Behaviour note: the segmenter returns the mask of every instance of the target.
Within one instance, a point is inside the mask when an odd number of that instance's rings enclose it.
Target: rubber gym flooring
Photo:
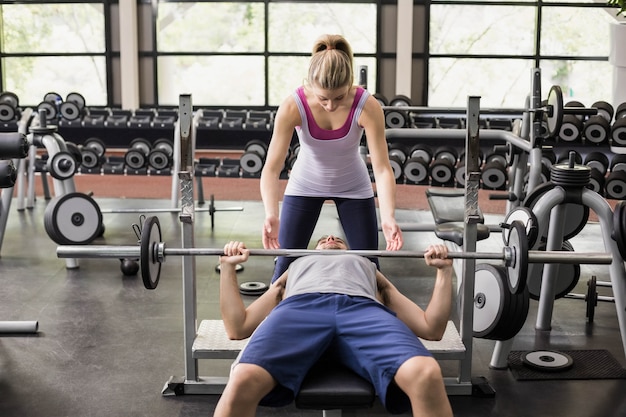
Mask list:
[[[9,417],[211,416],[218,398],[210,395],[162,396],[161,391],[170,376],[184,376],[181,258],[168,257],[163,265],[160,283],[154,291],[144,289],[140,276],[123,276],[118,259],[80,259],[78,269],[67,269],[65,260],[56,257],[56,245],[46,234],[43,222],[46,200],[39,193],[34,208],[20,211],[12,204],[0,254],[0,320],[36,320],[40,324],[37,334],[0,334],[0,416]],[[495,392],[495,397],[451,396],[455,416],[605,417],[626,415],[626,379],[517,381],[510,369],[496,370],[488,368],[495,342],[475,338],[472,375],[485,377]],[[593,324],[585,321],[586,305],[582,300],[559,298],[555,303],[551,331],[534,330],[538,302],[531,300],[529,318],[514,342],[513,350],[573,350],[606,349],[624,368],[626,361],[613,302],[600,302],[596,308]],[[215,212],[215,227],[211,230],[209,214],[200,212],[195,215],[194,231],[196,247],[220,247],[228,240],[243,240],[251,247],[261,247],[260,232],[263,216],[262,203],[241,198],[223,199],[216,193],[216,208],[243,207],[242,211]],[[406,295],[425,306],[432,286],[432,272],[418,259],[381,260],[382,269]],[[219,319],[217,257],[196,257],[198,320]],[[104,217],[105,234],[93,244],[134,245],[137,241],[131,225],[139,221],[139,214],[106,213]],[[94,197],[101,209],[171,207],[166,186],[162,197],[157,199],[112,198],[95,191]],[[599,224],[591,222],[570,242],[576,251],[598,251],[602,247]],[[270,258],[259,257],[249,261],[239,275],[241,282],[269,280],[273,264]],[[180,224],[176,214],[159,213],[164,242],[171,247],[181,246]],[[579,282],[573,292],[586,293],[588,279],[609,280],[607,266],[582,265]],[[405,232],[405,250],[422,250],[437,238],[431,232]],[[322,416],[322,411],[298,410],[293,405],[283,408],[259,408],[259,416]],[[332,203],[324,208],[316,233],[341,233]],[[229,360],[199,360],[199,375],[228,375]],[[397,211],[399,222],[433,223],[429,212],[405,207]],[[478,251],[500,250],[503,242],[499,233],[493,233],[488,240],[479,242]],[[344,411],[344,416],[377,416],[388,415],[377,403],[372,409]],[[446,375],[455,375],[458,369],[456,362],[441,363]],[[502,212],[486,215],[486,222],[492,224],[502,221]],[[240,196],[249,196],[244,187],[254,181],[241,179]],[[413,201],[425,202],[422,192],[416,187]],[[124,185],[111,185],[112,190],[124,196]],[[610,288],[598,288],[599,294],[611,296]],[[90,190],[82,182],[78,190]],[[214,190],[207,188],[203,191],[207,196]]]

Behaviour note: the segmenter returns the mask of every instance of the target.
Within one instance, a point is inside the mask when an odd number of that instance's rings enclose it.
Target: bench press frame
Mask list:
[[[221,394],[229,377],[215,376],[200,376],[198,370],[198,359],[234,359],[247,342],[227,340],[222,320],[203,320],[197,328],[196,262],[194,256],[182,256],[183,311],[184,317],[183,333],[185,371],[184,376],[171,376],[162,389],[163,396],[190,394]],[[470,302],[462,302],[460,318],[460,328],[458,332],[453,322],[449,320],[443,340],[436,342],[424,341],[427,347],[438,360],[459,360],[460,364],[458,376],[443,378],[448,395],[472,395],[474,391],[471,372],[472,355],[473,275],[476,260],[464,258],[465,271],[472,272],[466,283],[462,297]],[[194,225],[193,160],[189,154],[192,148],[192,108],[190,95],[181,95],[179,113],[181,162],[178,173],[181,196],[181,206],[179,217],[181,224],[181,248],[194,248]],[[468,115],[476,114],[475,123],[470,123],[474,133],[467,135],[477,139],[479,98],[473,96],[468,103]],[[465,231],[465,242],[475,241],[476,225],[470,218]],[[341,410],[322,410],[324,416],[341,416]],[[477,192],[471,192],[475,202],[470,205],[477,208]],[[468,178],[476,178],[479,173],[469,174]],[[468,250],[476,250],[470,243]]]

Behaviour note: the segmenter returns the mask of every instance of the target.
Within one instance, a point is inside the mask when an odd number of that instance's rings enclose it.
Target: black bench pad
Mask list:
[[[315,365],[309,372],[303,383],[300,391],[295,398],[295,404],[298,409],[305,409],[323,410],[368,408],[372,407],[376,397],[375,391],[371,383],[344,366],[336,363],[323,361]]]
[[[447,222],[435,226],[435,232],[436,236],[443,240],[450,241],[461,247],[463,246],[464,224],[463,222]],[[478,241],[489,238],[490,231],[488,226],[479,223],[477,226],[477,236],[476,240]]]

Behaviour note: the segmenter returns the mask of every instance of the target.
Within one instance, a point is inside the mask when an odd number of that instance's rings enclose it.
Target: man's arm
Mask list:
[[[427,265],[437,268],[435,283],[431,299],[425,311],[401,293],[382,273],[377,272],[377,280],[381,297],[384,304],[396,313],[397,317],[403,321],[417,336],[427,340],[440,340],[443,336],[450,316],[452,301],[452,260],[447,257],[447,248],[443,245],[431,245],[425,253],[424,257]]]
[[[228,337],[233,340],[238,340],[248,338],[262,321],[281,300],[287,275],[286,273],[273,283],[267,291],[246,308],[239,291],[236,269],[236,265],[245,262],[249,256],[249,251],[242,242],[230,242],[224,246],[224,255],[220,257],[220,311]]]

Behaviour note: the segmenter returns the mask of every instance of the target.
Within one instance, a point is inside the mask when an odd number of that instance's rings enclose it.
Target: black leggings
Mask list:
[[[279,242],[282,249],[306,249],[308,246],[320,215],[323,204],[328,198],[335,203],[349,249],[360,250],[378,250],[378,223],[375,202],[374,198],[359,199],[337,198],[290,196],[284,196],[281,212],[279,235]],[[272,279],[272,283],[285,272],[290,264],[295,258],[291,257],[278,257]],[[378,267],[378,258],[372,258]]]

